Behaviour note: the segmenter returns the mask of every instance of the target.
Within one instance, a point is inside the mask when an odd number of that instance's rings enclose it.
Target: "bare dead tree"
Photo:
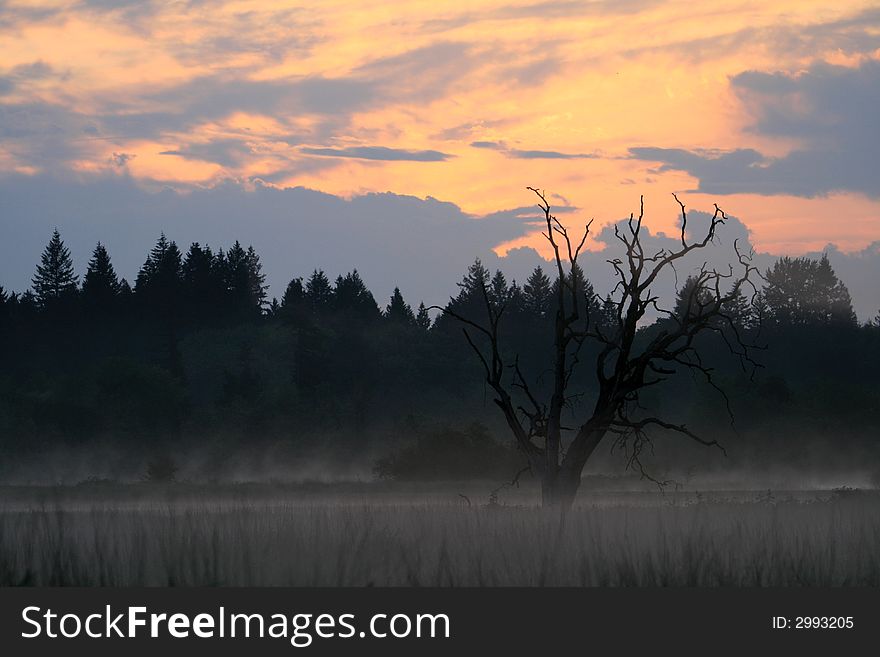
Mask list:
[[[438,308],[463,323],[463,334],[482,366],[488,386],[532,472],[541,479],[543,505],[570,507],[578,490],[583,469],[599,444],[607,437],[627,451],[629,464],[656,482],[641,464],[640,453],[651,441],[651,430],[673,431],[699,443],[724,450],[716,440],[702,438],[686,426],[645,414],[639,403],[639,391],[664,383],[682,367],[699,374],[728,401],[699,355],[695,339],[702,333],[715,332],[744,366],[758,367],[752,356],[755,345],[746,342],[728,308],[737,296],[748,290],[752,299],[757,291],[751,278],[760,274],[752,264],[752,253],[743,253],[734,241],[736,264],[724,271],[702,265],[688,296],[686,313],[678,313],[662,308],[651,289],[665,269],[674,269],[678,260],[711,244],[727,217],[717,204],[703,239],[694,240],[688,236],[688,218],[685,205],[673,194],[681,210],[680,247],[647,253],[642,245],[643,196],[637,218],[633,213],[624,226],[615,226],[614,235],[624,248],[624,256],[607,260],[618,279],[612,293],[612,321],[601,323],[579,304],[583,293],[576,276],[577,263],[590,232],[591,221],[577,240],[553,214],[545,192],[528,187],[538,198],[538,206],[544,215],[545,237],[553,250],[557,281],[553,343],[552,388],[547,399],[540,399],[530,386],[517,357],[507,363],[499,339],[499,326],[505,311],[504,304],[493,303],[484,283],[480,284],[487,317],[484,324],[462,316],[447,308]],[[586,342],[598,344],[594,373],[598,391],[592,411],[571,430],[562,425],[563,410],[572,406],[571,381]],[[636,336],[641,320],[650,311],[669,318],[645,345],[637,345]]]

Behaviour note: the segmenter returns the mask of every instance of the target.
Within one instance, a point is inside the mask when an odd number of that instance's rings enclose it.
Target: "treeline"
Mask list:
[[[447,469],[460,465],[469,474],[497,448],[489,435],[506,438],[483,386],[480,366],[452,315],[483,321],[487,305],[504,310],[502,335],[509,358],[534,378],[536,387],[547,386],[557,282],[539,267],[522,284],[487,270],[478,259],[467,269],[444,313],[433,322],[423,302],[414,308],[397,290],[379,304],[356,270],[332,280],[321,270],[290,281],[280,299],[270,298],[257,252],[236,242],[223,251],[192,243],[185,253],[162,234],[147,256],[133,284],[118,276],[108,251],[98,243],[81,280],[75,271],[70,253],[56,230],[37,264],[30,289],[18,294],[0,289],[0,449],[5,460],[56,448],[112,447],[134,454],[163,454],[202,450],[217,464],[269,444],[285,444],[292,458],[306,449],[320,449],[353,458],[379,458],[381,474],[395,476],[394,463],[418,463],[417,446],[431,463],[447,462],[438,454],[438,442],[457,446]],[[714,365],[712,385],[699,385],[688,375],[645,397],[644,403],[724,437],[742,459],[770,457],[793,464],[814,454],[875,451],[874,437],[880,416],[880,321],[858,325],[848,291],[825,258],[781,258],[765,274],[766,281],[754,299],[736,298],[727,310],[736,329],[762,346],[759,369],[740,361],[724,346],[724,330],[705,338],[700,352]],[[674,306],[640,331],[643,338],[699,306],[701,293],[693,276],[681,283]],[[585,314],[596,324],[611,327],[615,321],[613,298],[597,294],[581,271],[575,271]],[[573,382],[572,406],[591,403],[592,369],[588,346]],[[735,411],[736,427],[730,427],[727,404]],[[508,468],[509,454],[496,459]]]

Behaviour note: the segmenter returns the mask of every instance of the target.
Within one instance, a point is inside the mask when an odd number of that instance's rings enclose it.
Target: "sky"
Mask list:
[[[352,2],[61,0],[36,3],[0,0],[0,284],[23,289],[50,230],[58,225],[82,264],[97,239],[107,240],[124,274],[130,278],[160,229],[176,240],[223,244],[236,238],[262,248],[275,295],[286,278],[322,265],[334,274],[355,267],[373,276],[384,295],[394,280],[409,277],[413,297],[447,297],[464,264],[478,255],[519,275],[548,254],[536,224],[527,185],[545,188],[564,222],[576,227],[595,217],[589,250],[604,251],[603,228],[630,214],[644,194],[649,228],[655,234],[674,232],[678,215],[671,191],[697,211],[721,205],[761,256],[831,252],[865,320],[880,307],[880,294],[866,277],[880,272],[880,120],[880,11],[875,2],[596,0],[592,1]],[[406,265],[435,263],[415,275]]]

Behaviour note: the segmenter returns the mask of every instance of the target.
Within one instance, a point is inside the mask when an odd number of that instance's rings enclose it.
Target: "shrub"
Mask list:
[[[399,480],[422,480],[426,481],[480,479],[509,479],[525,464],[525,460],[513,446],[501,444],[490,435],[488,430],[482,423],[473,423],[462,430],[446,427],[430,431],[418,436],[415,441],[378,460],[374,467],[374,473],[380,478]]]

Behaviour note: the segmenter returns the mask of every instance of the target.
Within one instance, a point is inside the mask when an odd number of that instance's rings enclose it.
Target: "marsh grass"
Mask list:
[[[836,496],[808,501],[777,501],[755,496],[749,499],[625,504],[583,505],[572,510],[563,522],[558,514],[535,508],[497,505],[485,506],[422,502],[373,504],[356,500],[352,503],[311,499],[304,503],[237,500],[236,504],[220,504],[207,497],[184,504],[141,501],[132,505],[81,504],[0,510],[0,584],[46,586],[272,586],[880,586],[880,499],[875,496]]]

